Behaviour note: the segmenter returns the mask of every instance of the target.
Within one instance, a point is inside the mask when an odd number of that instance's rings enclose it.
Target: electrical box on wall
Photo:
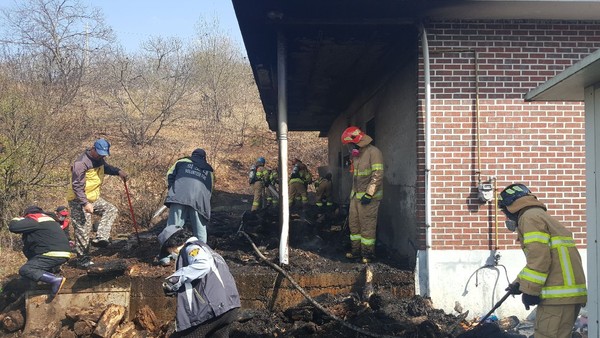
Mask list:
[[[492,201],[494,197],[493,190],[493,185],[490,183],[480,183],[478,187],[478,197],[480,201],[484,202],[488,202]]]

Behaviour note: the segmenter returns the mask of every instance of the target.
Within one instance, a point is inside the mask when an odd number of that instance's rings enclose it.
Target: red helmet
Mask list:
[[[365,134],[357,127],[355,126],[351,126],[344,130],[342,134],[341,139],[343,144],[347,144],[352,143],[357,144],[361,141]]]

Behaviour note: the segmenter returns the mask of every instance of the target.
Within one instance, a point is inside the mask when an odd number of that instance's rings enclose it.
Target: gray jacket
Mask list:
[[[239,295],[235,282],[224,259],[207,245],[199,240],[188,240],[181,250],[177,260],[177,273],[171,276],[181,275],[187,281],[185,267],[191,264],[196,265],[202,270],[207,269],[203,276],[185,283],[178,289],[177,300],[176,329],[182,331],[204,323],[233,309],[241,307]],[[191,274],[197,274],[199,269],[192,269]],[[209,253],[212,257],[202,257]]]
[[[210,220],[211,208],[210,202],[214,183],[214,179],[213,168],[206,162],[204,158],[194,157],[185,157],[178,160],[169,170],[167,174],[168,194],[164,203],[168,208],[173,203],[188,206],[194,209],[202,215],[206,220]]]

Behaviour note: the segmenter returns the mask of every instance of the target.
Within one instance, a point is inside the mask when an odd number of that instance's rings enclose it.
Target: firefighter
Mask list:
[[[254,195],[251,210],[252,213],[256,213],[261,207],[262,201],[264,195],[265,183],[265,176],[267,172],[265,166],[266,161],[264,157],[259,157],[256,161],[251,167],[249,173],[249,183],[252,188]]]
[[[516,231],[526,258],[526,265],[520,272],[514,282],[506,289],[515,295],[522,294],[522,301],[528,311],[530,306],[537,305],[537,312],[535,322],[535,337],[547,337],[564,338],[571,337],[572,329],[581,308],[587,302],[587,294],[586,283],[582,261],[571,232],[565,228],[562,224],[548,214],[546,206],[523,184],[511,184],[502,191],[498,200],[498,205],[507,217],[506,227],[511,231]]]
[[[276,168],[267,170],[267,175],[266,173],[265,178],[266,196],[267,206],[271,206],[274,208],[278,208],[279,198],[278,188],[279,184],[279,179],[278,168]]]
[[[352,126],[343,131],[341,139],[342,143],[351,146],[352,164],[351,168],[352,176],[352,188],[350,198],[349,223],[351,246],[351,251],[345,256],[350,259],[361,258],[363,263],[369,263],[375,256],[376,232],[378,212],[380,201],[383,195],[382,183],[384,174],[383,157],[381,151],[372,144],[373,139],[357,127]]]
[[[292,171],[290,176],[289,185],[289,202],[290,206],[296,206],[301,202],[302,209],[306,210],[308,203],[307,187],[312,181],[312,176],[309,171],[307,167],[300,159],[294,158],[292,161]]]
[[[332,196],[332,173],[328,173],[321,177],[313,183],[316,190],[315,196],[316,200],[317,213],[320,215],[318,219],[324,218],[324,220],[329,220],[331,212],[333,207]]]
[[[332,173],[328,173],[324,176],[319,178],[319,180],[315,181],[314,184],[316,191],[315,195],[316,197],[316,206],[320,208],[325,207],[330,207],[333,205],[332,198]]]

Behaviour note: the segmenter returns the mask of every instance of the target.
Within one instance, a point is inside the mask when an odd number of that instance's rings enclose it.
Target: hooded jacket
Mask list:
[[[378,148],[371,144],[373,140],[370,136],[364,135],[360,142],[356,145],[360,147],[358,156],[354,158],[352,163],[353,171],[353,182],[351,194],[351,198],[361,199],[365,193],[370,195],[375,199],[381,200],[383,196],[383,189],[382,185],[384,172],[383,157],[382,153]]]
[[[518,275],[517,280],[520,284],[520,290],[527,294],[540,296],[541,304],[548,305],[571,304],[585,304],[587,300],[587,293],[585,276],[581,258],[571,233],[559,222],[547,214],[545,205],[539,201],[534,195],[528,195],[518,199],[507,207],[508,211],[519,216],[517,231],[519,240],[526,257],[527,264]]]
[[[213,169],[202,156],[192,156],[179,159],[169,170],[167,174],[168,194],[164,203],[168,208],[173,203],[188,206],[200,213],[205,219],[210,220],[211,208],[210,201],[214,185],[214,178]]]

